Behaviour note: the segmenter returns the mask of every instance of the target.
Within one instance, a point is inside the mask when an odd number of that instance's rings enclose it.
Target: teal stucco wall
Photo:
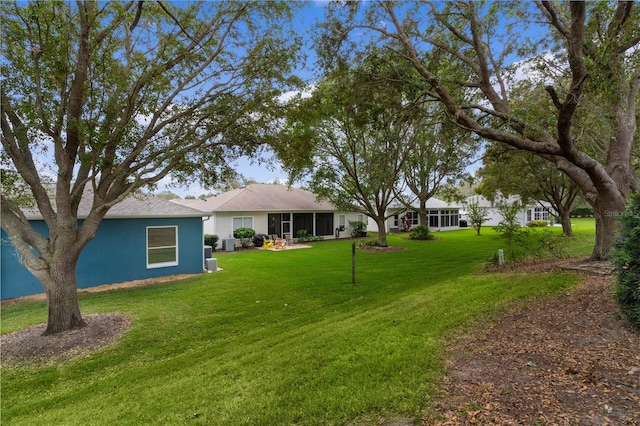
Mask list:
[[[181,274],[203,273],[203,236],[202,219],[198,217],[188,218],[122,219],[106,219],[101,223],[94,239],[89,242],[80,256],[76,274],[78,288],[87,288],[105,284],[112,284],[134,280]],[[0,253],[0,298],[7,299],[36,294],[45,292],[40,284],[19,261],[15,251],[6,234],[2,231]],[[155,268],[147,268],[146,257],[146,230],[148,226],[178,226],[178,264],[174,266]],[[43,221],[32,221],[34,229],[46,235],[47,227]]]

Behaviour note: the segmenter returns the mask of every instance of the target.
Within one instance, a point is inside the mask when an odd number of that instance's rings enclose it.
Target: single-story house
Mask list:
[[[112,207],[99,226],[96,236],[89,242],[81,253],[77,267],[77,288],[84,288],[150,278],[181,274],[202,273],[204,264],[203,235],[203,218],[208,217],[207,213],[151,196],[137,196],[126,199]],[[44,291],[40,283],[20,262],[19,255],[3,230],[0,251],[1,265],[0,276],[2,300],[40,293]],[[48,231],[47,225],[37,211],[24,212],[35,230],[46,235]],[[87,216],[90,206],[90,197],[84,197],[79,208],[79,222]]]
[[[428,225],[431,231],[446,231],[459,229],[459,224],[461,205],[449,203],[433,197],[427,201],[426,206],[428,210],[427,215]],[[418,212],[414,209],[407,209],[400,205],[394,205],[389,208],[388,214],[392,214],[386,222],[386,232],[393,233],[409,230],[415,226],[421,225]],[[374,220],[370,219],[369,220],[367,229],[377,233],[378,228]]]
[[[534,202],[524,205],[517,215],[519,226],[525,226],[533,220],[549,220],[549,216],[553,214],[552,208],[548,202]],[[497,226],[504,219],[499,210],[491,201],[480,195],[467,197],[465,204],[477,203],[479,207],[486,208],[489,219],[482,226]],[[520,197],[516,196],[512,196],[506,199],[507,203],[511,204],[516,202],[520,202]],[[468,216],[465,210],[461,210],[461,219],[468,220]]]
[[[235,230],[242,227],[253,228],[257,234],[277,235],[283,238],[297,238],[300,231],[306,231],[307,235],[322,237],[326,239],[348,237],[350,233],[349,223],[355,221],[366,221],[365,216],[357,213],[338,211],[332,203],[318,200],[315,194],[303,189],[274,184],[252,184],[203,199],[186,199],[172,200],[172,202],[211,213],[209,219],[204,221],[204,233],[219,236],[217,248],[222,248],[222,240],[233,237]]]

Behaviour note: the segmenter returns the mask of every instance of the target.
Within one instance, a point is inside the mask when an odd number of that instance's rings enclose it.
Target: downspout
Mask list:
[[[205,256],[204,243],[204,233],[205,235],[204,228],[204,222],[210,220],[210,219],[213,214],[213,212],[211,212],[211,213],[205,216],[201,217],[201,221],[202,227],[201,232],[203,237],[202,244],[203,248],[202,249],[202,257],[201,264],[204,266],[206,262]],[[216,247],[212,247],[212,251],[215,251]],[[215,221],[214,224],[215,226]]]

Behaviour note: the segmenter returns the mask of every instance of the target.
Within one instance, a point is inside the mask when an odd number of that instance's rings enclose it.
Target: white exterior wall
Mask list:
[[[220,212],[214,213],[209,221],[204,221],[204,234],[217,234],[219,238],[217,248],[222,248],[222,239],[233,236],[233,218],[242,217],[252,217],[252,228],[259,234],[268,234],[268,214],[291,213],[292,215],[296,213],[311,213],[313,212],[295,211],[271,211],[267,212],[263,211],[255,211],[253,212]],[[339,232],[339,238],[345,238],[350,237],[349,222],[358,220],[365,215],[349,212],[334,212],[334,229],[339,227],[339,222],[341,214],[345,216],[345,231]],[[335,233],[330,235],[321,236],[326,239],[335,239]],[[292,217],[291,229],[294,226]]]
[[[491,203],[485,198],[481,196],[474,196],[467,198],[468,202],[476,202],[482,207],[487,208],[487,215],[490,219],[488,221],[483,223],[483,226],[498,226],[500,222],[504,219],[497,208],[491,205]],[[536,208],[540,209],[541,208],[546,209],[550,215],[554,213],[551,208],[550,204],[547,202],[537,202],[539,203],[530,204],[523,207],[517,214],[518,222],[520,226],[526,226],[529,221],[536,219],[535,210]],[[510,197],[508,201],[510,203],[518,202],[520,197]],[[461,218],[468,221],[468,215],[464,214],[461,214]]]
[[[216,234],[215,221],[215,214],[213,214],[208,218],[203,218],[203,233],[206,234],[214,235]]]
[[[449,207],[445,208],[428,208],[429,212],[438,211],[438,221],[439,227],[432,226],[428,223],[424,224],[420,223],[419,215],[418,218],[418,223],[411,226],[423,225],[427,225],[431,231],[447,231],[456,230],[460,229],[459,221],[462,217],[460,210],[460,208],[454,207]],[[442,216],[446,214],[442,213],[442,212],[458,211],[458,223],[454,225],[442,226],[443,221]],[[400,218],[407,212],[405,211],[400,212],[402,213],[398,213],[398,224],[395,223],[395,219],[393,216],[387,219],[386,224],[386,228],[387,232],[391,232],[394,228],[400,228]],[[413,210],[409,210],[407,211],[416,212]],[[451,216],[448,212],[446,215]],[[432,215],[428,214],[428,218]]]
[[[213,229],[216,231],[212,234],[218,235],[219,239],[217,245],[218,249],[222,248],[222,240],[233,236],[233,218],[238,217],[252,217],[252,228],[258,233],[266,233],[267,227],[267,213],[263,212],[218,212],[213,215],[214,222]]]
[[[462,209],[460,205],[455,204],[451,204],[442,200],[432,197],[426,202],[427,216],[427,221],[432,216],[437,216],[431,212],[437,212],[438,222],[438,226],[433,226],[429,223],[421,224],[428,226],[431,231],[443,231],[456,230],[460,229],[459,225],[459,221],[462,217]],[[416,213],[414,209],[406,210],[398,204],[396,204],[388,209],[387,214],[393,214],[385,222],[386,232],[390,233],[399,231],[402,216],[408,211]],[[456,210],[458,221],[453,225],[442,226],[444,212],[450,212]],[[378,228],[374,220],[369,218],[368,225],[368,229],[373,232],[378,232]],[[412,226],[421,225],[418,214],[417,221]],[[395,223],[394,214],[398,215],[398,224]],[[452,217],[451,212],[446,215]]]
[[[336,212],[334,216],[334,228],[338,228],[340,224],[339,221],[339,217],[344,214],[345,218],[345,227],[344,231],[340,231],[338,235],[339,238],[347,238],[351,237],[351,232],[349,224],[351,222],[358,221],[362,221],[367,225],[366,231],[372,230],[369,228],[370,222],[368,221],[368,217],[361,213],[347,212]]]
[[[497,208],[489,208],[487,211],[487,215],[490,219],[482,224],[484,226],[498,226],[500,222],[504,219]],[[527,216],[527,209],[522,209],[524,210],[519,211],[517,215],[520,226],[526,226],[527,222],[526,218]]]
[[[220,239],[231,237],[233,236],[233,218],[242,217],[252,217],[252,228],[258,233],[266,233],[267,227],[267,214],[263,212],[220,212],[216,214],[216,224],[217,234]]]
[[[504,219],[497,208],[490,207],[487,211],[487,215],[490,219],[482,224],[484,226],[498,226],[503,219]],[[525,227],[529,221],[527,212],[530,210],[531,220],[534,220],[535,216],[534,212],[535,208],[541,206],[536,206],[534,207],[528,206],[518,212],[517,216],[519,225]],[[468,221],[468,216],[461,214],[461,218]]]

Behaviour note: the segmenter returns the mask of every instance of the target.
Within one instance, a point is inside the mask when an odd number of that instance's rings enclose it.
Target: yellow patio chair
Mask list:
[[[268,241],[265,236],[264,238],[263,236],[263,248],[273,248],[274,246],[274,241],[270,239]]]

